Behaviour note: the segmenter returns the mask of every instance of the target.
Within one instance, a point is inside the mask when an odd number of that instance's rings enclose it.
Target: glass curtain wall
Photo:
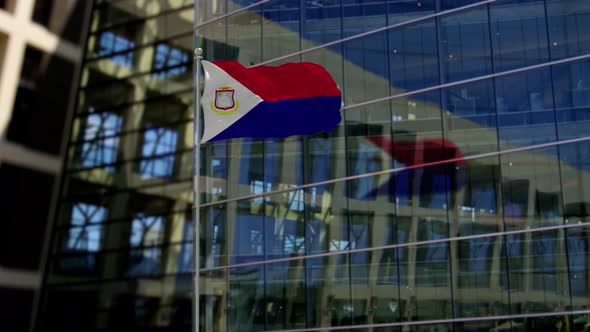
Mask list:
[[[96,1],[66,168],[41,305],[39,330],[86,331],[189,331],[191,326],[192,214],[192,48],[203,47],[205,60],[237,60],[247,67],[305,61],[321,64],[330,72],[343,92],[343,122],[331,133],[281,139],[236,139],[204,144],[201,149],[200,182],[200,330],[210,331],[586,331],[590,325],[590,2],[583,0],[263,0],[197,0],[195,18],[191,1],[170,0],[150,1]]]

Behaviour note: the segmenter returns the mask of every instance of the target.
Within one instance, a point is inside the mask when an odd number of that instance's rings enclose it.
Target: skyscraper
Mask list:
[[[191,322],[193,122],[192,61],[194,46],[203,47],[205,60],[234,59],[249,67],[303,61],[319,63],[330,72],[343,92],[343,121],[333,132],[285,139],[236,139],[205,144],[201,148],[200,328],[205,331],[582,331],[590,324],[588,237],[590,198],[590,88],[590,2],[577,0],[372,0],[332,0],[196,1],[164,0],[95,1],[68,152],[37,325],[38,331],[190,330]]]

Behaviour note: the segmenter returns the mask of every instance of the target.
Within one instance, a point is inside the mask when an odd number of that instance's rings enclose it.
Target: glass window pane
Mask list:
[[[549,28],[549,39],[551,50],[551,56],[554,60],[583,54],[587,54],[590,50],[590,41],[587,37],[590,30],[590,9],[585,1],[577,1],[559,0],[557,1],[547,1],[547,17]]]
[[[510,315],[509,290],[500,287],[500,281],[506,278],[506,270],[501,268],[501,264],[506,258],[499,254],[504,244],[502,236],[484,237],[454,242],[451,246],[456,246],[457,254],[457,264],[452,267],[456,276],[457,284],[453,294],[456,307],[455,317],[480,317]],[[490,330],[496,325],[496,321],[479,323],[483,326],[488,326]],[[480,226],[478,231],[482,233],[489,231],[484,226]]]
[[[251,267],[235,268],[231,269],[228,274],[229,279],[228,284],[228,301],[227,322],[228,330],[236,330],[262,331],[266,330],[265,323],[265,314],[267,309],[265,301],[265,265],[256,265]]]
[[[237,60],[245,66],[250,66],[262,62],[262,41],[260,37],[262,30],[262,19],[261,12],[262,6],[257,6],[246,11],[242,11],[232,15],[227,18],[227,28],[228,44],[237,47],[239,51]]]
[[[554,141],[556,139],[555,118],[553,95],[550,85],[546,84],[551,78],[549,69],[544,68],[539,70],[534,70],[496,78],[496,100],[498,115],[498,129],[501,149],[505,149]]]
[[[552,66],[553,83],[555,103],[558,126],[559,139],[567,139],[579,137],[585,137],[589,131],[590,117],[590,61],[578,61],[570,63]]]
[[[501,156],[502,174],[503,178],[502,191],[505,224],[508,229],[520,229],[563,224],[560,188],[559,165],[556,159],[557,149],[553,148],[547,148],[517,153],[512,153]]]
[[[396,24],[414,19],[434,13],[436,9],[436,0],[396,0],[392,1],[388,1],[388,25]]]
[[[468,84],[449,87],[443,90],[443,99],[446,106],[445,119],[445,124],[448,142],[447,149],[450,156],[467,156],[490,152],[494,152],[498,150],[496,126],[496,110],[494,96],[494,89],[492,80],[485,80]],[[453,149],[456,149],[456,153],[453,153]]]
[[[302,44],[302,49],[306,49],[314,46],[341,39],[343,36],[341,22],[342,22],[341,9],[341,0],[326,0],[321,2],[311,1],[304,1],[303,4],[301,28]]]
[[[81,138],[85,142],[77,147],[79,151],[76,151],[82,167],[95,167],[101,165],[106,165],[114,163],[117,159],[118,151],[119,137],[115,136],[121,131],[122,118],[120,115],[106,112],[107,113],[97,113],[88,115],[85,120],[86,121],[84,130],[81,134]],[[106,170],[110,172],[114,171],[113,166],[107,166]]]
[[[589,239],[588,228],[583,227],[567,230],[567,247],[568,257],[569,279],[572,301],[572,310],[585,310],[589,304],[588,269],[589,255],[590,253],[588,239]]]
[[[443,60],[442,66],[444,74],[443,78],[445,82],[451,82],[473,77],[482,76],[491,73],[492,67],[489,36],[488,13],[487,7],[483,6],[482,7],[458,14],[442,17],[440,21],[441,36],[439,42],[442,43],[440,55]]]
[[[396,94],[436,85],[440,83],[439,72],[439,67],[438,44],[436,40],[436,28],[434,19],[426,22],[412,25],[388,31],[389,41],[389,57],[391,70],[390,75],[390,81],[392,88],[392,94]]]
[[[308,325],[320,327],[351,325],[354,313],[354,307],[351,301],[348,255],[337,255],[324,258],[311,258],[306,261],[307,299],[307,303],[315,303],[309,308]]]
[[[300,50],[300,42],[299,38],[300,24],[300,2],[285,0],[277,0],[262,5],[263,18],[262,25],[262,34],[264,38],[262,42],[263,50],[263,61],[267,61],[282,56],[296,52]]]
[[[400,264],[407,272],[408,282],[407,286],[401,288],[401,308],[403,312],[402,321],[412,321],[442,319],[452,318],[452,309],[450,279],[448,253],[448,243],[443,243],[408,247],[408,256],[400,259]],[[418,234],[428,231],[420,240],[433,239],[446,235],[446,226],[442,227],[445,231],[438,233],[436,229],[441,230],[439,225],[426,228],[429,221],[423,220],[422,229],[418,230]]]
[[[230,45],[227,42],[227,32],[228,26],[225,20],[218,20],[197,28],[196,32],[196,36],[198,36],[197,43],[203,50],[203,58],[210,60],[221,60],[232,59],[230,60],[238,59],[238,55],[239,47]]]
[[[304,328],[307,326],[307,310],[305,274],[306,263],[303,259],[289,262],[268,264],[265,265],[265,308],[266,330],[278,330]]]
[[[342,9],[343,23],[344,37],[352,36],[361,33],[377,29],[386,25],[386,0],[362,0],[358,1],[344,0]]]
[[[549,54],[544,3],[539,1],[516,0],[518,1],[499,1],[490,5],[491,36],[493,53],[494,70],[498,72],[537,64],[548,60]]]
[[[343,59],[342,44],[337,44],[327,48],[323,48],[308,52],[302,53],[302,61],[312,62],[320,65],[329,72],[342,92],[344,86]]]
[[[390,102],[371,104],[369,107],[355,108],[345,111],[347,139],[346,143],[347,149],[348,171],[349,176],[391,169],[394,165],[389,145],[382,142],[391,142]],[[391,174],[385,174],[381,176],[363,178],[347,182],[347,197],[358,200],[376,200],[378,196],[392,196],[391,188]],[[389,199],[393,202],[393,196]]]
[[[152,127],[148,126],[148,128],[144,133],[144,140],[142,148],[142,161],[140,162],[139,169],[142,179],[148,179],[156,177],[170,177],[174,171],[175,156],[172,154],[176,151],[177,137],[177,132],[171,129],[165,128]]]
[[[564,311],[570,302],[567,272],[567,264],[565,251],[563,231],[545,231],[541,232],[527,233],[517,236],[507,236],[504,254],[507,255],[508,284],[511,290],[510,294],[511,310],[512,314],[519,314],[541,312],[557,312]],[[559,317],[549,318],[532,318],[536,321],[535,325],[548,326],[558,321]]]
[[[344,96],[346,105],[352,105],[366,101],[384,97],[389,94],[390,85],[388,81],[389,72],[387,54],[387,41],[386,33],[382,32],[376,34],[346,42],[343,44],[344,50],[345,62],[344,73],[345,83]]]

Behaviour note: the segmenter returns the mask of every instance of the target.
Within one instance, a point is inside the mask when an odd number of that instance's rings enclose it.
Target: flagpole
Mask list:
[[[195,78],[194,95],[195,97],[193,102],[194,114],[193,124],[194,126],[194,165],[193,188],[193,262],[193,326],[194,332],[199,332],[200,320],[199,304],[200,300],[199,274],[200,270],[200,180],[200,145],[201,145],[199,120],[200,118],[200,69],[203,52],[201,48],[196,48],[194,52],[194,64],[195,68],[194,72]]]

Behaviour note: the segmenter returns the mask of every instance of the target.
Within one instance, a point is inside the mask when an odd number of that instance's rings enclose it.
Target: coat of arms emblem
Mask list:
[[[216,109],[226,111],[235,108],[235,101],[234,96],[235,90],[230,87],[221,87],[215,90],[215,99],[214,104]]]

